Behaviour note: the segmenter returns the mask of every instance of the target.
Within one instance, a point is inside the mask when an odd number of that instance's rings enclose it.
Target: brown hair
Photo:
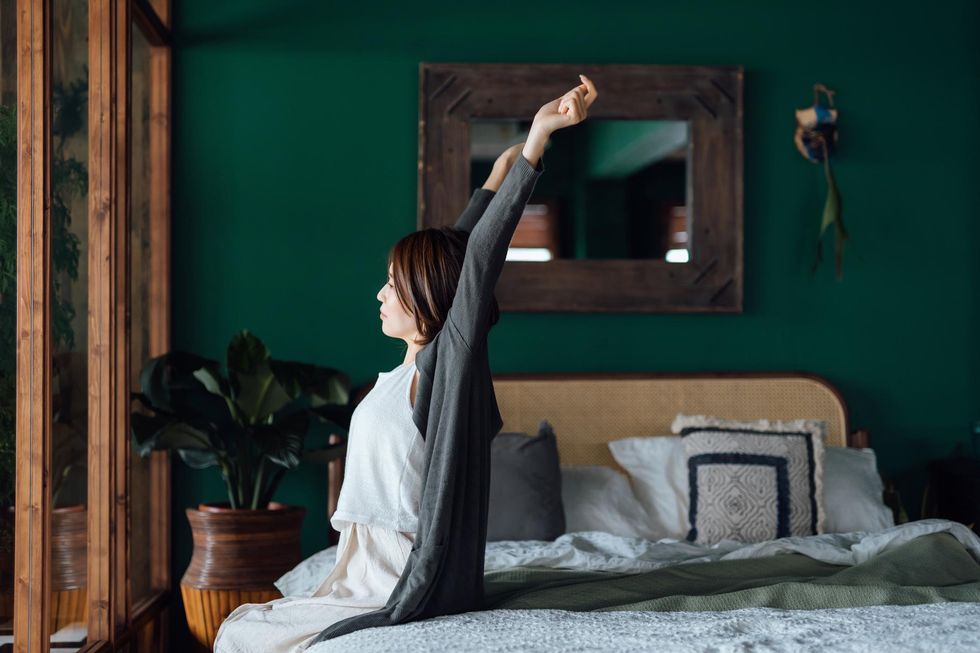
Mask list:
[[[388,262],[392,268],[393,283],[398,297],[403,307],[414,316],[419,337],[418,344],[425,345],[432,341],[444,325],[457,288],[469,236],[468,232],[447,226],[422,229],[411,233],[400,239],[389,251]],[[499,305],[493,297],[488,324],[492,327],[499,320]]]

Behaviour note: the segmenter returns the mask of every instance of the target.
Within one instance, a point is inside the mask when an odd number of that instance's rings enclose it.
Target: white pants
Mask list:
[[[403,570],[414,542],[415,534],[366,524],[354,523],[342,530],[339,537],[335,567],[311,598],[285,597],[262,604],[243,604],[230,613],[219,628],[214,645],[214,653],[292,653],[305,650],[311,640],[328,626],[347,617],[373,611],[384,606]]]

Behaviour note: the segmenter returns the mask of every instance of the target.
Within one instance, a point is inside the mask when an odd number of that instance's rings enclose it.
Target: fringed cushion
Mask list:
[[[724,539],[746,542],[759,542],[783,537],[811,535],[823,532],[824,513],[822,491],[824,449],[827,429],[825,421],[803,419],[788,421],[735,421],[700,415],[693,416],[678,414],[672,425],[673,432],[681,435],[688,463],[690,500],[688,540],[701,544],[713,544]]]

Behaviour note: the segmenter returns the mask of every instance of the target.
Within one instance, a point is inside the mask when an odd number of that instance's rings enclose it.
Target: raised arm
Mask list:
[[[456,329],[467,346],[471,348],[487,333],[489,314],[495,287],[503,266],[511,239],[538,178],[543,171],[543,161],[539,160],[536,169],[522,154],[509,171],[500,188],[493,196],[470,234],[460,275],[453,301],[446,322]]]
[[[467,206],[457,219],[454,225],[455,228],[463,231],[470,232],[482,216],[495,193],[485,188],[476,188],[473,192]]]
[[[480,219],[494,195],[500,188],[510,169],[520,155],[525,143],[520,143],[505,150],[495,161],[489,174],[482,187],[474,190],[472,194],[468,205],[456,221],[455,228],[469,233]]]
[[[543,106],[536,114],[522,151],[507,173],[499,189],[490,200],[485,210],[471,231],[457,288],[447,318],[447,326],[455,329],[465,344],[472,349],[487,336],[489,315],[495,288],[503,266],[511,239],[538,178],[544,170],[542,155],[548,139],[555,130],[578,123],[585,119],[588,108],[597,96],[594,85],[586,78],[582,77],[583,84]]]

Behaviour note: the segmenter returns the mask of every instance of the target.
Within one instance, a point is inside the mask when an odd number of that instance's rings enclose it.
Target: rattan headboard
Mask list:
[[[724,373],[523,373],[494,375],[494,390],[503,422],[502,431],[536,433],[540,419],[547,419],[555,429],[561,463],[566,464],[601,464],[623,471],[613,459],[607,447],[609,441],[623,437],[671,435],[670,425],[677,413],[710,415],[731,419],[752,420],[756,419],[785,420],[804,418],[825,420],[828,425],[828,446],[870,446],[866,431],[850,432],[846,405],[841,395],[829,381],[813,374],[790,372]],[[343,460],[330,463],[328,498],[328,519],[335,509],[343,475]],[[373,381],[356,392],[355,404],[373,385]],[[331,528],[331,543],[336,542],[336,533]]]
[[[555,429],[561,462],[571,464],[600,464],[619,469],[606,446],[609,441],[623,437],[671,435],[670,425],[678,413],[711,415],[729,419],[822,419],[828,423],[828,446],[848,445],[847,409],[840,394],[828,381],[812,375],[783,373],[743,374],[578,373],[574,374],[494,374],[494,388],[505,431],[536,433],[540,419],[547,419]]]

